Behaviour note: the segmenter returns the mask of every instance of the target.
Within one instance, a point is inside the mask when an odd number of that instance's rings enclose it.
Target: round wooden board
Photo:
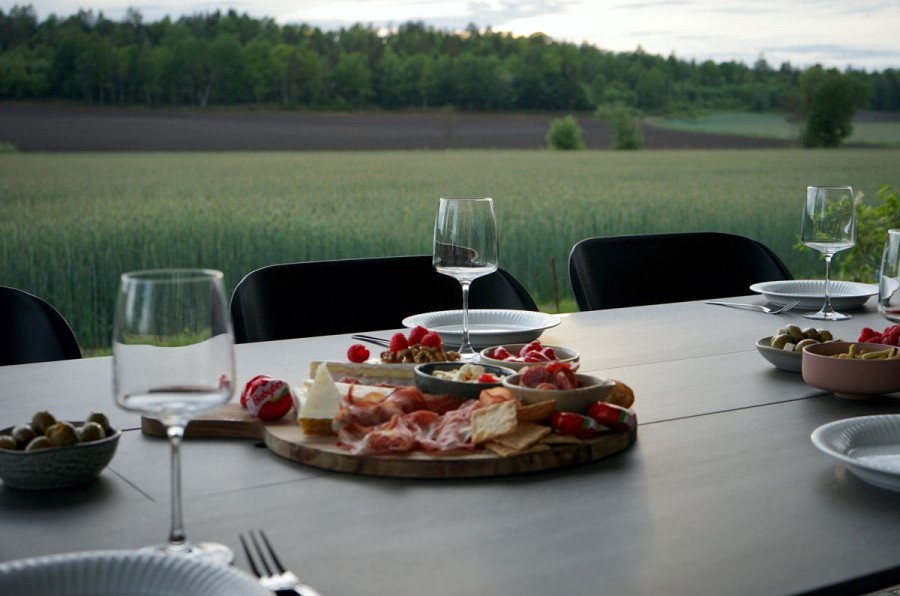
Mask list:
[[[335,437],[307,437],[296,422],[293,411],[281,420],[273,423],[264,423],[252,417],[236,403],[230,403],[222,408],[193,420],[186,429],[186,437],[250,438],[263,441],[272,452],[289,460],[326,470],[385,477],[422,478],[472,478],[537,472],[573,466],[598,460],[625,450],[636,441],[637,431],[608,433],[578,444],[553,445],[549,450],[502,457],[488,450],[475,453],[432,454],[421,452],[380,456],[358,456],[337,445]],[[165,429],[157,419],[142,418],[142,431],[147,434],[165,436]]]

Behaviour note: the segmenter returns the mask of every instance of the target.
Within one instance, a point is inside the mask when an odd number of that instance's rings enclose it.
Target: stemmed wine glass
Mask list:
[[[885,244],[879,274],[879,288],[878,309],[882,316],[895,323],[900,323],[900,284],[900,229],[890,229]]]
[[[855,203],[852,189],[848,186],[809,186],[807,190],[806,200],[804,205],[801,229],[801,240],[804,245],[822,253],[825,260],[824,303],[819,311],[802,315],[807,318],[821,320],[842,320],[852,318],[848,315],[836,312],[831,305],[831,295],[830,264],[835,253],[851,248],[856,242],[856,230]]]
[[[497,225],[491,198],[440,198],[434,231],[433,263],[437,272],[456,278],[462,286],[462,339],[459,351],[462,358],[471,359],[477,354],[470,343],[468,301],[470,284],[474,279],[497,271],[499,258]]]
[[[230,400],[235,377],[234,342],[230,317],[225,297],[222,272],[199,269],[170,269],[132,272],[121,275],[117,299],[112,343],[114,398],[120,408],[160,419],[166,428],[171,447],[171,524],[168,542],[151,548],[175,555],[195,555],[222,563],[231,563],[233,552],[224,545],[213,543],[193,543],[187,540],[182,520],[180,447],[186,425],[194,415],[217,408]]]

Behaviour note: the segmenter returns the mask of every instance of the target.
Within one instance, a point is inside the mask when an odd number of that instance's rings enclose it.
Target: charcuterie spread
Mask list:
[[[631,407],[635,393],[624,382],[603,380],[610,388],[603,401],[589,411],[578,413],[561,411],[553,398],[526,404],[508,387],[497,385],[481,390],[476,398],[423,392],[415,385],[414,363],[398,362],[390,355],[410,348],[408,338],[404,347],[395,339],[379,361],[352,362],[356,349],[349,349],[347,361],[310,361],[308,378],[292,386],[294,413],[270,423],[232,405],[192,421],[187,430],[187,436],[239,436],[260,438],[278,455],[317,467],[366,474],[408,477],[472,477],[538,471],[593,461],[627,448],[636,440],[637,418]],[[576,365],[549,360],[519,371],[530,385],[562,390],[576,387],[584,375],[574,375]],[[243,393],[252,393],[251,385],[265,396],[278,393],[279,382],[259,375],[249,381]],[[477,364],[459,362],[457,374],[462,382],[477,373],[472,382],[483,381]],[[143,431],[153,434],[160,431],[151,421],[145,420]],[[261,376],[267,390],[258,390]],[[431,331],[421,335],[428,341]]]

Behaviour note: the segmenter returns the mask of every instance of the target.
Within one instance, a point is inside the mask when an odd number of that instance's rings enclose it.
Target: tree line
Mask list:
[[[900,111],[900,72],[894,68],[876,73],[850,69],[840,72],[819,66],[801,71],[787,62],[773,68],[762,56],[753,64],[689,60],[648,54],[642,50],[615,53],[590,45],[557,42],[540,33],[525,37],[470,26],[463,32],[442,31],[420,22],[407,22],[385,32],[363,24],[328,32],[305,24],[280,25],[270,18],[257,19],[228,10],[145,23],[140,11],[129,9],[123,19],[116,22],[88,9],[67,17],[52,15],[39,22],[32,6],[15,5],[6,13],[0,10],[0,99],[64,99],[96,104],[167,106],[218,106],[259,104],[318,109],[401,109],[451,106],[461,110],[528,110],[587,111],[606,105],[623,105],[648,113],[687,113],[699,109],[803,112],[804,85],[839,77],[853,82],[857,106],[880,111]]]

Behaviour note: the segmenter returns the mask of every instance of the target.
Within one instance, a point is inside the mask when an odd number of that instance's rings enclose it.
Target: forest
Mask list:
[[[304,24],[278,24],[272,19],[218,11],[145,23],[140,12],[131,8],[121,21],[110,20],[101,13],[83,9],[70,16],[51,15],[39,22],[32,5],[15,5],[6,13],[0,10],[0,100],[64,100],[99,105],[187,106],[200,107],[258,105],[327,110],[370,109],[424,109],[451,106],[458,110],[589,111],[604,105],[627,105],[648,114],[691,114],[699,110],[775,111],[794,114],[801,110],[804,80],[831,74],[850,78],[866,89],[865,108],[877,111],[900,111],[900,71],[891,68],[877,73],[850,69],[840,72],[817,65],[803,70],[786,63],[773,67],[762,56],[752,65],[731,61],[718,63],[652,55],[638,47],[632,52],[612,52],[587,44],[561,43],[539,33],[524,37],[470,26],[461,32],[439,30],[420,22],[407,22],[385,31],[363,23],[329,32]]]

